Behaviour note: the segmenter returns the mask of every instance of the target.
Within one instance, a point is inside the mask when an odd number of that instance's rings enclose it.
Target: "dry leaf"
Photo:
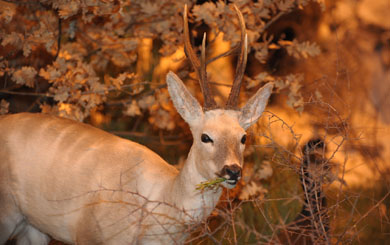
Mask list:
[[[12,80],[16,82],[17,84],[24,85],[29,87],[33,87],[34,86],[35,78],[36,74],[37,76],[37,70],[36,72],[35,68],[29,66],[25,66],[13,73],[12,78]]]
[[[0,115],[5,114],[7,114],[9,110],[9,102],[5,101],[7,100],[2,99],[0,102]]]
[[[151,96],[146,96],[141,98],[138,102],[138,104],[140,108],[145,110],[149,108],[156,103],[156,100],[154,96],[150,95]]]
[[[131,117],[140,115],[142,114],[140,108],[135,100],[132,100],[131,104],[127,105],[125,110],[123,111],[124,115],[131,116]]]

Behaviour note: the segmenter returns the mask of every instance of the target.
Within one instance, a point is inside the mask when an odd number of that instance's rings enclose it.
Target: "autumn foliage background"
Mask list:
[[[389,239],[390,119],[390,22],[388,15],[390,4],[387,0],[308,1],[304,0],[260,1],[146,1],[104,0],[66,1],[62,0],[20,1],[2,0],[0,6],[0,114],[13,113],[24,111],[49,113],[85,122],[146,145],[158,153],[169,162],[179,167],[185,158],[191,143],[191,136],[187,126],[173,108],[165,85],[165,75],[170,70],[175,71],[197,98],[202,101],[196,76],[184,54],[182,36],[183,28],[182,17],[184,3],[188,4],[190,12],[190,28],[194,47],[199,48],[203,32],[208,32],[207,51],[209,79],[212,83],[217,102],[222,104],[227,97],[235,70],[236,46],[240,39],[238,22],[231,3],[235,3],[242,12],[246,22],[249,45],[248,64],[240,98],[243,104],[262,84],[272,81],[276,85],[267,110],[259,124],[249,130],[251,138],[247,147],[245,172],[241,185],[226,195],[208,225],[219,228],[212,232],[208,229],[199,230],[192,242],[212,243],[269,242],[300,212],[303,197],[297,174],[301,159],[301,147],[308,139],[320,137],[325,140],[328,150],[326,157],[332,165],[332,171],[326,175],[323,182],[327,198],[331,226],[330,243],[361,243],[380,244]]]

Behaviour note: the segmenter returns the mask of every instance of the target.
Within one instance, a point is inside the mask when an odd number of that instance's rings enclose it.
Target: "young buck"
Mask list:
[[[190,227],[199,223],[209,215],[219,200],[222,191],[221,187],[211,190],[196,190],[197,184],[220,177],[225,179],[221,186],[232,189],[240,178],[243,164],[243,154],[246,137],[245,130],[258,120],[264,109],[272,90],[273,84],[268,84],[258,90],[243,108],[236,109],[242,79],[246,65],[247,47],[247,38],[243,16],[235,6],[241,28],[241,39],[239,59],[233,86],[225,108],[218,108],[212,96],[207,80],[205,56],[205,38],[202,47],[200,62],[190,44],[186,6],[184,11],[184,37],[185,50],[198,76],[204,97],[204,107],[192,96],[178,76],[169,71],[166,79],[169,92],[175,107],[184,120],[189,124],[193,137],[193,144],[181,172],[177,170],[152,151],[141,145],[121,138],[87,125],[48,115],[23,113],[0,117],[0,244],[4,244],[10,238],[16,239],[18,244],[47,244],[50,237],[71,244],[160,244],[183,243],[188,235]]]

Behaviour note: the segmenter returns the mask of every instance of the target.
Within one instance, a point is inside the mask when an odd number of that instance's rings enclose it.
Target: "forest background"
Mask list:
[[[303,193],[298,175],[302,155],[301,148],[309,139],[322,138],[328,147],[323,157],[332,168],[322,180],[328,203],[328,210],[331,229],[329,237],[331,243],[383,244],[390,236],[389,216],[390,212],[390,19],[388,15],[390,2],[385,0],[308,1],[304,0],[174,1],[79,0],[75,1],[55,0],[26,1],[1,0],[0,7],[0,114],[13,113],[25,111],[49,113],[88,123],[118,135],[144,144],[158,153],[169,162],[180,168],[189,149],[192,140],[188,127],[174,109],[166,89],[165,76],[169,70],[175,71],[198,99],[202,100],[197,78],[184,54],[182,37],[183,27],[182,17],[184,3],[188,4],[190,12],[190,28],[194,47],[199,48],[204,31],[208,33],[207,54],[209,78],[219,104],[226,100],[234,74],[240,31],[232,4],[236,4],[243,14],[246,22],[249,46],[248,62],[240,100],[243,104],[259,87],[268,82],[275,82],[275,88],[269,104],[260,122],[249,130],[250,141],[247,145],[245,173],[239,187],[226,193],[218,208],[189,243],[234,243],[238,241],[267,243],[274,239],[302,208]]]

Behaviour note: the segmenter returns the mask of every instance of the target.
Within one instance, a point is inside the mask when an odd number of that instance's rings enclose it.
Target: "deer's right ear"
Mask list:
[[[167,75],[166,79],[170,96],[176,109],[184,120],[191,126],[191,125],[195,124],[200,121],[199,119],[203,117],[203,112],[202,108],[197,100],[191,94],[186,87],[182,81],[177,75],[170,71]]]

